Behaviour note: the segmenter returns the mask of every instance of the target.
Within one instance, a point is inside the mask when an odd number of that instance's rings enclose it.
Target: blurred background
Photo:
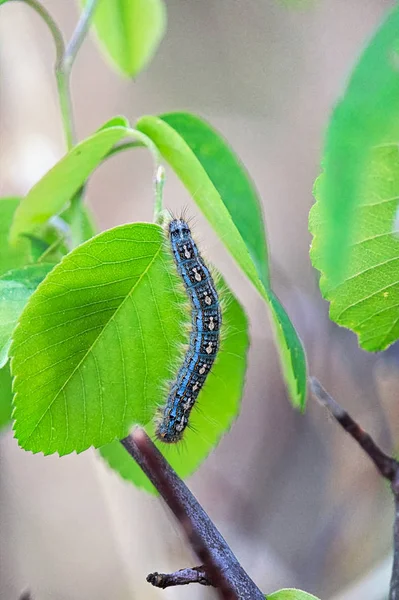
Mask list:
[[[222,132],[245,163],[261,195],[268,233],[274,286],[300,334],[308,355],[309,369],[344,406],[349,409],[387,451],[393,451],[399,438],[398,350],[394,347],[384,354],[371,355],[359,350],[355,336],[331,323],[307,254],[311,240],[307,228],[313,182],[319,171],[324,131],[331,111],[360,52],[393,0],[315,0],[299,11],[276,0],[167,0],[169,28],[154,60],[136,82],[121,78],[106,61],[92,37],[85,42],[72,73],[72,92],[79,140],[116,114],[124,114],[133,122],[139,115],[178,110],[198,112]],[[165,191],[166,206],[178,211],[188,204],[206,255],[223,273],[250,316],[252,341],[241,417],[200,469],[188,483],[259,587],[267,593],[282,587],[298,587],[327,600],[386,600],[388,592],[393,511],[390,493],[365,457],[312,399],[304,417],[291,409],[283,382],[265,306],[234,264],[172,173],[168,173]],[[91,451],[62,458],[34,456],[19,449],[10,431],[0,437],[0,600],[16,600],[27,586],[36,600],[211,599],[216,594],[199,586],[157,592],[144,578],[150,571],[166,572],[196,564],[175,522],[158,499],[150,497],[122,481]],[[0,9],[0,195],[23,195],[65,152],[53,73],[54,51],[49,33],[36,14],[18,2]],[[152,220],[152,163],[145,150],[134,150],[107,161],[89,182],[88,195],[100,231],[129,221]],[[69,38],[78,17],[77,3],[70,0],[42,0]]]

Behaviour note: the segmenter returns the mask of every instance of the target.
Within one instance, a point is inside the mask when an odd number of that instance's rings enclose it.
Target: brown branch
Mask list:
[[[171,574],[167,574],[155,572],[148,575],[146,580],[155,587],[164,589],[168,587],[186,585],[192,583],[196,583],[207,586],[211,586],[212,585],[205,571],[203,566],[183,569]]]
[[[389,600],[399,600],[399,462],[392,457],[383,452],[368,433],[364,431],[356,421],[329,395],[316,378],[310,377],[310,386],[313,394],[320,403],[325,406],[335,419],[341,426],[361,447],[374,464],[381,476],[390,481],[395,503],[394,538],[394,557],[390,587]]]
[[[142,429],[136,429],[133,433],[121,441],[122,444],[148,477],[161,496],[168,505],[181,525],[192,548],[201,562],[209,580],[217,590],[219,597],[225,600],[264,600],[265,597],[241,566],[224,539],[206,513],[184,483],[177,475],[147,435]]]

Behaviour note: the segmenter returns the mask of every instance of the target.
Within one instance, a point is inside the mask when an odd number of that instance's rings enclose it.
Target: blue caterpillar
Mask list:
[[[189,347],[175,381],[171,387],[162,418],[157,427],[156,434],[159,439],[166,443],[174,443],[180,440],[188,423],[189,416],[199,393],[203,386],[215,360],[219,346],[221,323],[222,319],[219,301],[213,280],[209,271],[205,265],[193,240],[187,223],[181,219],[173,219],[169,225],[169,237],[178,272],[182,279],[191,301],[192,311],[192,326],[190,337]]]

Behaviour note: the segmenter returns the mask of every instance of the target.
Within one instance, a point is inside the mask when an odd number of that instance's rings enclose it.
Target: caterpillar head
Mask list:
[[[184,239],[191,235],[190,229],[186,221],[182,219],[173,219],[169,224],[169,234],[172,239]]]

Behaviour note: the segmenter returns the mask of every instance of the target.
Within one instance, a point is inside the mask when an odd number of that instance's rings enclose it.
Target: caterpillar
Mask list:
[[[182,219],[173,219],[168,225],[168,233],[173,255],[178,272],[183,281],[191,302],[191,329],[188,349],[181,367],[174,382],[171,386],[164,410],[156,429],[156,437],[166,443],[175,443],[182,439],[184,431],[188,424],[190,413],[211,369],[216,357],[219,346],[222,317],[219,300],[212,277],[201,256],[195,243],[192,238],[190,229],[186,221]]]

